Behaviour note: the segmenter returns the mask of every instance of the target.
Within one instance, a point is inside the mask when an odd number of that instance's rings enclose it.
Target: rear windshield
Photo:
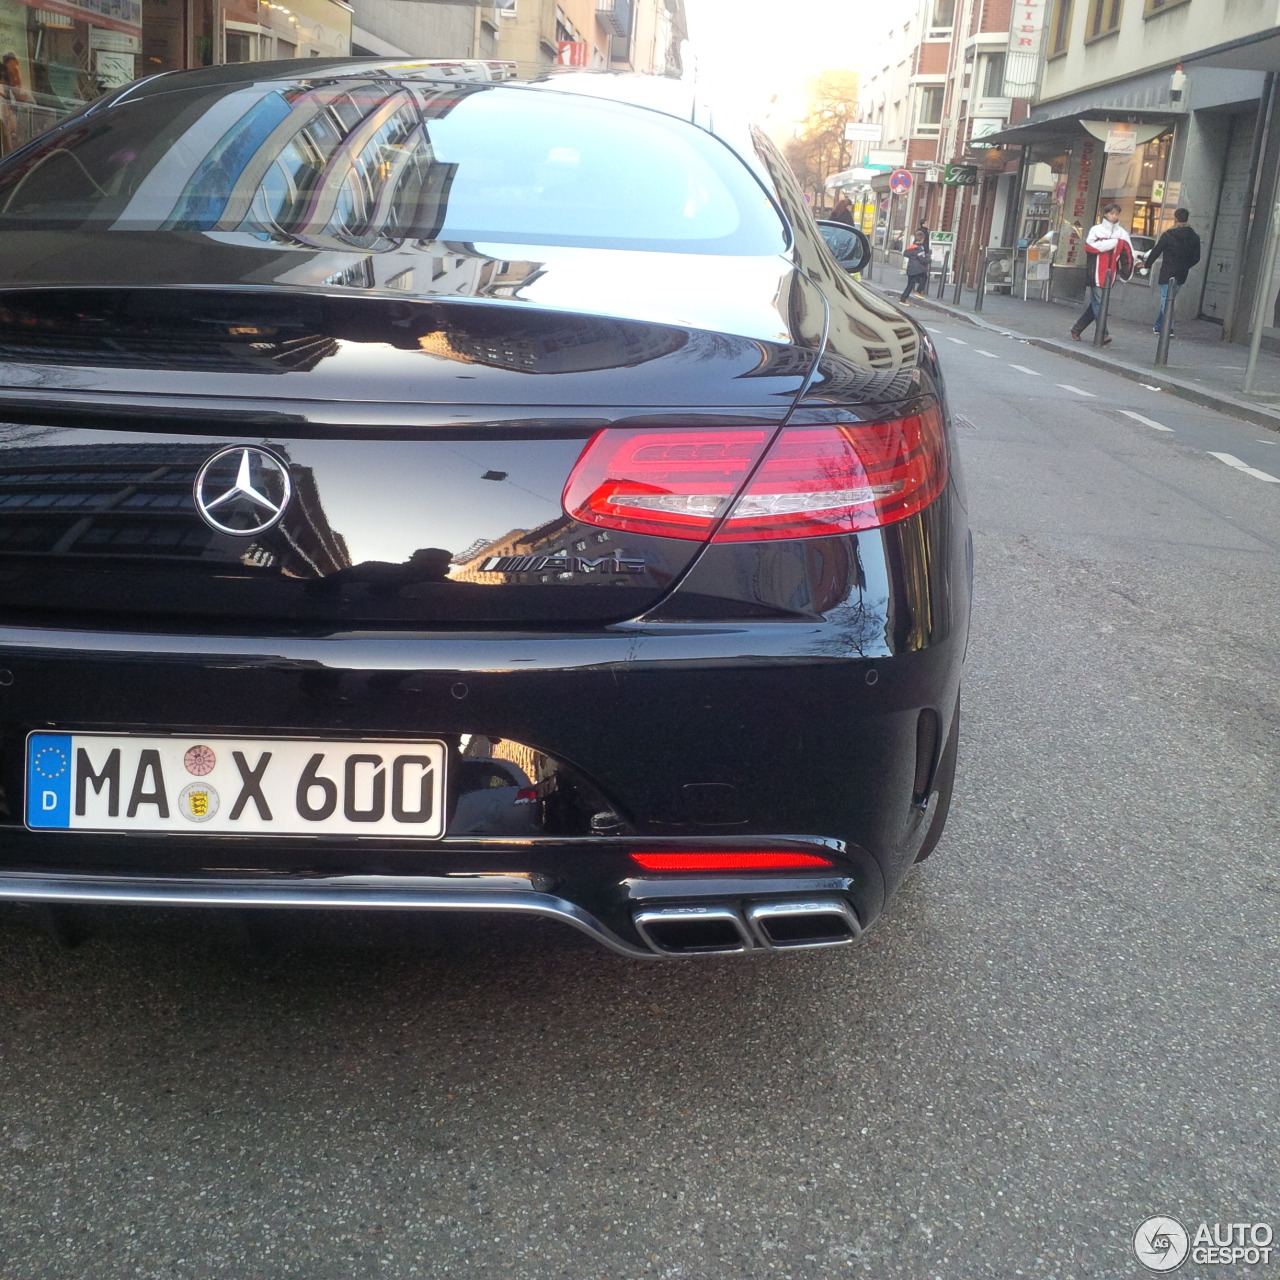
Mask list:
[[[780,217],[751,172],[721,143],[688,123],[652,112],[587,98],[513,87],[337,79],[178,89],[81,117],[0,166],[0,229],[71,227],[94,230],[203,232],[315,247],[383,249],[413,239],[622,248],[718,254],[777,254],[787,243]]]

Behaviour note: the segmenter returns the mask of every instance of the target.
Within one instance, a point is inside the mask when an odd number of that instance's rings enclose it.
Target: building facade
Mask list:
[[[1086,272],[1082,237],[1107,203],[1116,202],[1140,252],[1173,223],[1174,209],[1185,206],[1202,241],[1202,258],[1181,292],[1179,311],[1221,323],[1225,340],[1247,341],[1258,306],[1260,283],[1275,295],[1267,258],[1276,186],[1275,70],[1280,67],[1280,9],[1274,0],[1244,5],[1232,0],[1054,0],[1035,3],[1039,86],[1029,120],[988,139],[1022,156],[1016,208],[999,244],[1042,244],[1052,255],[1049,296],[1068,301],[1083,297]],[[1139,277],[1111,294],[1111,313],[1134,319],[1151,319],[1159,309],[1150,278]]]
[[[855,162],[898,165],[910,174],[910,188],[904,193],[893,192],[889,172],[863,176],[877,204],[880,246],[894,249],[923,221],[953,256],[1003,230],[1004,215],[1017,180],[1017,163],[985,144],[985,137],[1026,116],[1027,95],[1009,95],[1005,87],[1005,65],[1017,18],[1012,0],[920,0],[905,21],[886,30],[877,49],[861,70],[860,119],[881,127],[881,141],[861,143]]]
[[[356,0],[356,8],[342,0],[0,0],[0,155],[7,154],[105,92],[155,73],[220,64],[356,54],[378,57],[514,60],[522,77],[563,65],[677,74],[686,33],[683,0],[472,0],[444,4],[433,0]]]
[[[347,55],[351,50],[352,7],[339,0],[154,0],[0,0],[0,154],[6,154],[100,95],[142,77],[161,72],[232,62]]]
[[[435,0],[354,0],[356,7],[352,36],[352,53],[381,57],[494,59],[498,57],[498,35],[504,6],[492,0],[485,3],[440,3]]]
[[[661,74],[678,74],[681,68],[681,47],[687,38],[683,0],[519,0],[504,13],[499,27],[498,56],[516,63],[518,76],[529,78],[557,65]]]

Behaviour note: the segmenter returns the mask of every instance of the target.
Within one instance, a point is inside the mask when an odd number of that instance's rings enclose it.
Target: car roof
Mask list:
[[[457,60],[346,57],[225,64],[192,70],[160,73],[129,85],[103,101],[103,105],[156,96],[184,88],[229,86],[276,80],[287,84],[315,80],[383,78],[395,82],[459,84]],[[491,88],[547,91],[606,100],[656,111],[709,128],[710,109],[702,103],[694,82],[663,76],[603,70],[552,68],[531,79],[467,80],[468,89]]]

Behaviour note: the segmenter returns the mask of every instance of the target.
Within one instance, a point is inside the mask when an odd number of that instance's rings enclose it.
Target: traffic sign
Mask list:
[[[912,184],[912,176],[906,169],[898,169],[891,173],[889,180],[889,186],[891,191],[896,194],[903,194],[909,191]]]
[[[881,124],[851,122],[844,125],[844,141],[862,141],[878,143],[882,140],[883,129]]]

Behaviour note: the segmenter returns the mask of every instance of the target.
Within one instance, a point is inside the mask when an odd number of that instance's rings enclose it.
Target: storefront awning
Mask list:
[[[1150,109],[1126,109],[1099,107],[1062,116],[1027,121],[982,138],[980,142],[982,146],[1032,144],[1073,138],[1082,131],[1082,121],[1104,121],[1118,124],[1157,125],[1172,127],[1178,116],[1166,110]]]

